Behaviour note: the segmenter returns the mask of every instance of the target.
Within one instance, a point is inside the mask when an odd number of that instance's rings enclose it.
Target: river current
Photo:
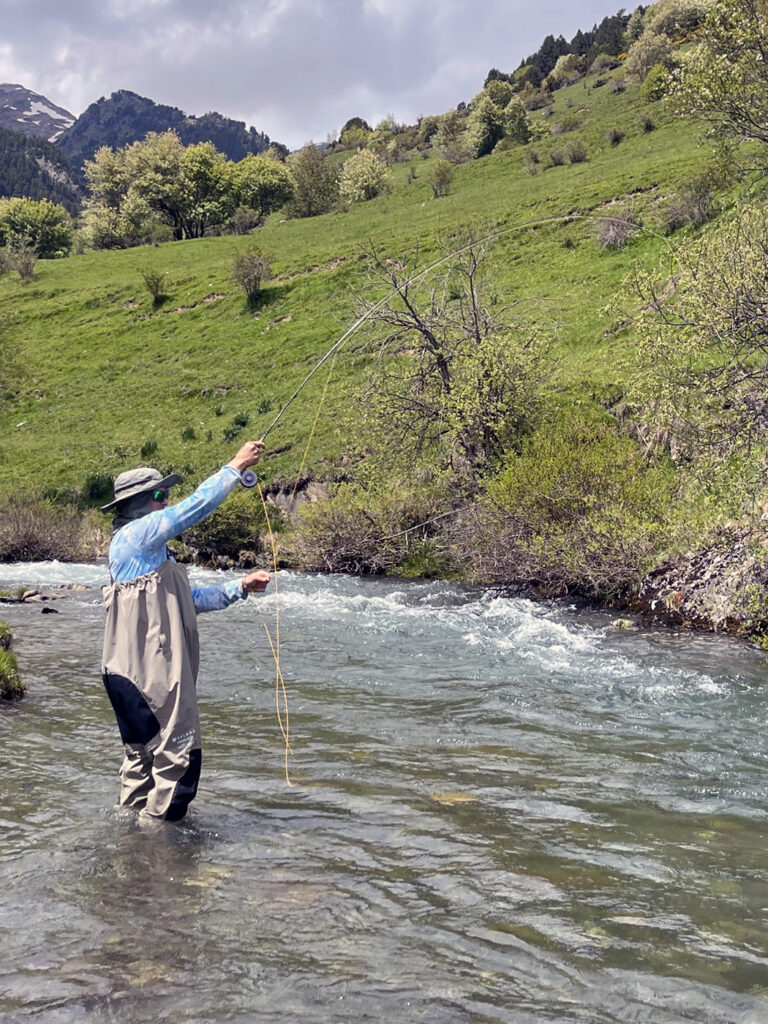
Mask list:
[[[100,679],[103,565],[0,565],[0,588],[78,583],[44,615],[39,604],[0,605],[0,616],[11,624],[28,695],[0,709],[0,1023],[337,1024],[428,1022],[435,1024],[553,1024],[562,1022],[764,1024],[768,1021],[768,658],[745,644],[723,638],[618,627],[614,616],[503,597],[446,584],[279,573],[281,663],[288,690],[291,735],[290,788],[283,774],[283,745],[275,711],[274,666],[263,624],[275,631],[274,594],[201,617],[200,702],[204,747],[201,787],[186,822],[145,830],[131,813],[116,809],[121,742]],[[226,578],[226,574],[191,570],[200,581]]]

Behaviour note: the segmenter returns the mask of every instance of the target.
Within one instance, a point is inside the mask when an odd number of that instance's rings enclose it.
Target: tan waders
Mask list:
[[[121,805],[136,807],[155,819],[181,820],[196,793],[201,767],[201,744],[196,694],[199,648],[196,614],[186,572],[180,565],[168,559],[158,569],[126,582],[115,583],[104,590],[106,621],[103,655],[103,679],[127,753],[121,768]]]

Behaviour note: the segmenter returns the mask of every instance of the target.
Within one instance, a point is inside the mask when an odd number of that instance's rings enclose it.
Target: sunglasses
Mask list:
[[[170,493],[166,490],[159,489],[152,492],[152,497],[153,501],[160,503],[168,500],[169,494]]]

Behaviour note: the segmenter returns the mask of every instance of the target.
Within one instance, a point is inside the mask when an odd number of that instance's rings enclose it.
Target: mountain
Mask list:
[[[64,206],[73,214],[77,213],[83,194],[77,176],[55,145],[41,138],[27,135],[0,127],[0,197],[25,197],[35,199],[47,198]]]
[[[158,104],[147,98],[126,90],[120,90],[91,104],[86,110],[57,140],[60,150],[73,166],[81,168],[85,160],[91,159],[98,148],[105,145],[116,149],[143,138],[148,131],[164,132],[170,129],[176,131],[183,143],[187,145],[208,140],[232,160],[239,161],[250,153],[260,153],[270,145],[270,139],[266,135],[246,126],[244,122],[236,121],[214,112],[197,117],[188,115],[179,108]]]
[[[52,142],[75,122],[75,117],[65,109],[57,106],[45,97],[30,90],[19,84],[4,83],[0,85],[0,127],[30,136],[39,137]]]

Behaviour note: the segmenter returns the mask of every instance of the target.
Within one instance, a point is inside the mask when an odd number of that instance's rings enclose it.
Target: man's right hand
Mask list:
[[[227,465],[232,466],[240,472],[258,463],[266,446],[263,441],[251,441],[245,443],[239,450],[234,457]]]

